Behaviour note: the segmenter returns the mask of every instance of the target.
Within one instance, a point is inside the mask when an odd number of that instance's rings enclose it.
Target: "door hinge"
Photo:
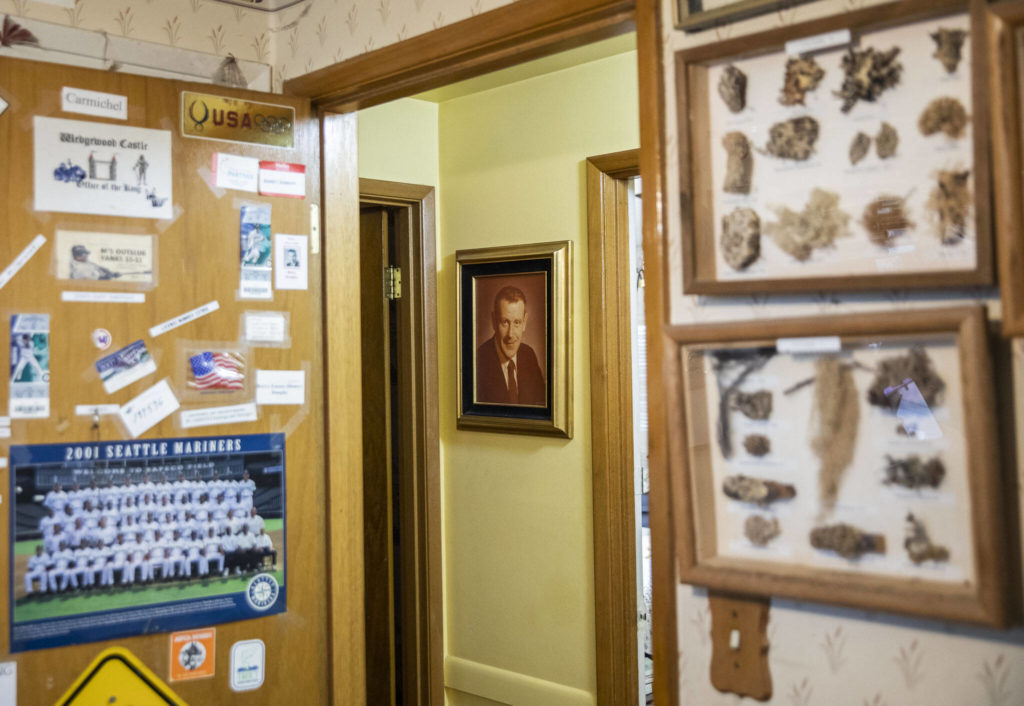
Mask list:
[[[385,297],[389,300],[396,300],[401,298],[402,294],[402,273],[400,268],[395,266],[387,266],[385,270],[384,284],[385,290]]]

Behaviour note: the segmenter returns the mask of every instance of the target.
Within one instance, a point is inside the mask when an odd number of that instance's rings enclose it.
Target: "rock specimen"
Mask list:
[[[731,64],[724,69],[718,85],[718,93],[731,112],[738,113],[742,111],[746,104],[746,98],[747,76],[743,72]]]
[[[751,455],[757,457],[762,457],[771,452],[771,443],[770,438],[764,435],[753,434],[745,437],[743,444],[746,451]]]
[[[954,245],[966,237],[971,204],[971,195],[968,186],[970,171],[944,170],[939,172],[936,185],[931,194],[927,205],[936,220],[936,233],[943,245]]]
[[[751,409],[746,410],[753,413],[765,411],[755,409],[744,393],[740,393],[739,389],[748,377],[764,367],[775,354],[775,347],[764,347],[755,349],[722,349],[712,353],[713,366],[717,388],[719,393],[717,431],[717,439],[723,458],[728,459],[733,456],[733,446],[731,428],[731,414],[736,396],[742,395],[741,404]],[[767,414],[770,414],[771,399],[769,393]]]
[[[907,216],[905,200],[901,197],[887,194],[883,194],[876,198],[866,206],[862,217],[861,223],[866,230],[871,241],[877,245],[884,247],[890,247],[895,240],[914,225]]]
[[[895,155],[899,142],[899,137],[896,128],[887,122],[883,122],[879,132],[875,139],[876,153],[880,159],[887,159]]]
[[[838,237],[849,235],[848,223],[849,215],[839,209],[839,195],[816,187],[811,193],[810,197],[802,212],[796,212],[786,207],[775,209],[779,221],[768,223],[765,227],[766,234],[772,236],[778,246],[798,260],[803,261],[807,260],[815,249],[831,246]]]
[[[926,462],[921,460],[916,454],[899,460],[887,455],[887,465],[885,469],[886,478],[883,482],[887,485],[898,485],[909,489],[936,488],[941,484],[946,471],[944,465],[940,459],[936,457]]]
[[[751,515],[744,521],[744,534],[750,542],[756,546],[763,547],[780,535],[781,531],[778,519],[774,518],[770,519],[759,515]]]
[[[915,347],[910,349],[906,355],[899,355],[881,360],[876,369],[876,375],[867,393],[868,402],[872,405],[896,410],[902,398],[902,385],[906,382],[913,381],[928,407],[934,407],[942,404],[945,390],[945,383],[935,370],[931,360],[923,348]]]
[[[762,420],[766,419],[771,415],[773,398],[771,392],[766,390],[761,390],[753,393],[735,392],[732,397],[732,407],[751,419],[758,420]]]
[[[820,460],[819,477],[820,502],[824,509],[831,510],[835,505],[843,475],[852,462],[856,446],[859,421],[859,402],[851,365],[841,363],[836,356],[822,356],[815,363],[815,400],[811,449]]]
[[[886,543],[884,535],[867,533],[849,524],[841,523],[833,525],[818,527],[810,531],[810,541],[812,546],[818,549],[830,550],[847,559],[856,559],[867,553],[875,553],[884,554],[886,550]]]
[[[738,271],[745,269],[760,256],[760,220],[755,211],[748,208],[737,208],[722,218],[722,224],[721,247],[723,258],[729,266]]]
[[[766,506],[774,502],[795,497],[796,493],[794,486],[773,481],[749,477],[739,474],[725,477],[723,484],[723,492],[730,498],[741,501]]]
[[[948,97],[941,97],[933,100],[920,115],[918,123],[919,129],[923,135],[929,136],[941,131],[951,138],[961,138],[969,119],[965,108],[956,98]]]
[[[768,142],[764,150],[772,156],[799,161],[806,161],[814,152],[814,147],[819,135],[819,123],[815,118],[808,116],[802,116],[773,124],[770,129]]]
[[[936,50],[933,57],[939,60],[948,73],[953,73],[957,68],[962,57],[962,46],[969,32],[959,29],[953,29],[939,28],[936,33],[929,34],[936,44]]]
[[[871,47],[861,50],[849,49],[842,59],[841,65],[845,75],[839,91],[834,94],[843,100],[841,109],[844,113],[849,112],[858,101],[875,102],[884,90],[894,87],[899,83],[903,67],[896,59],[900,51],[900,47],[894,47],[887,51],[880,52]]]
[[[851,143],[849,151],[849,158],[852,165],[855,165],[863,159],[867,155],[870,150],[871,142],[871,138],[866,134],[862,132],[858,132]]]
[[[923,523],[915,517],[912,513],[908,513],[906,520],[907,524],[904,545],[909,557],[913,563],[918,564],[928,561],[943,562],[949,560],[949,552],[948,548],[934,544],[931,540]]]
[[[753,164],[753,152],[748,138],[742,132],[732,131],[723,136],[722,143],[727,152],[726,174],[723,186],[723,190],[729,193],[750,194]]]
[[[779,101],[783,105],[804,105],[806,94],[816,88],[826,73],[811,56],[801,56],[799,57],[791,57],[787,60],[783,86]]]

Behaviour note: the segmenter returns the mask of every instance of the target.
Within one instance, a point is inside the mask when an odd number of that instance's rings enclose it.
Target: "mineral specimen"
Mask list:
[[[901,197],[887,194],[883,194],[876,198],[866,206],[862,216],[861,223],[867,231],[871,241],[877,245],[884,247],[890,247],[895,239],[902,235],[914,225],[909,219],[906,213],[905,199]]]
[[[727,264],[737,271],[745,269],[760,256],[760,220],[755,211],[748,208],[737,208],[722,218],[721,248],[723,257]]]
[[[795,497],[796,493],[794,486],[773,481],[749,477],[740,474],[726,477],[723,482],[723,492],[730,498],[741,501],[766,506],[774,502]]]
[[[870,150],[871,142],[871,138],[866,134],[862,132],[858,132],[851,143],[849,151],[849,158],[852,165],[856,165],[859,162],[867,155]]]
[[[932,362],[923,348],[915,347],[910,349],[906,355],[899,355],[881,360],[876,369],[876,374],[867,394],[868,401],[871,405],[897,410],[900,404],[904,382],[913,381],[928,407],[934,407],[942,404],[945,390],[945,383],[935,370]]]
[[[875,139],[876,152],[880,159],[886,159],[895,155],[899,142],[899,137],[896,128],[887,122],[883,122],[879,132]]]
[[[748,418],[756,420],[762,420],[766,419],[771,415],[773,398],[771,392],[766,390],[761,390],[753,393],[735,392],[732,398],[732,407],[744,414]]]
[[[798,260],[805,261],[810,257],[814,249],[830,247],[838,237],[849,235],[848,223],[849,215],[839,209],[839,194],[815,188],[802,212],[796,212],[786,207],[775,209],[779,221],[768,223],[765,227],[765,232],[774,238],[777,245]]]
[[[919,564],[929,560],[939,562],[947,561],[950,557],[948,548],[932,543],[926,529],[921,521],[914,517],[913,513],[908,513],[906,519],[907,525],[904,546],[912,563]]]
[[[967,31],[959,29],[953,29],[939,28],[937,32],[930,35],[936,44],[936,51],[932,56],[940,61],[948,73],[954,73],[961,59],[963,43],[968,35]]]
[[[764,347],[755,349],[724,349],[713,352],[712,356],[716,382],[719,394],[717,432],[717,439],[723,458],[730,459],[733,454],[733,448],[731,428],[731,414],[734,398],[748,377],[765,366],[775,354],[775,347]]]
[[[764,150],[772,156],[799,161],[806,161],[814,152],[814,147],[819,135],[819,123],[815,118],[808,116],[802,116],[773,124],[770,129],[768,142]]]
[[[742,111],[746,104],[746,94],[747,78],[745,74],[733,65],[729,65],[724,70],[718,84],[718,93],[731,112],[738,113]]]
[[[805,95],[816,88],[826,73],[811,56],[801,56],[799,57],[791,57],[787,60],[783,86],[779,101],[782,105],[805,105]]]
[[[971,202],[971,195],[968,186],[970,171],[944,170],[939,172],[936,185],[931,194],[927,205],[935,217],[937,234],[943,245],[953,245],[966,238]]]
[[[850,111],[858,101],[874,102],[884,90],[891,88],[899,83],[903,66],[895,60],[900,51],[900,47],[894,47],[887,51],[880,52],[871,47],[861,50],[849,49],[842,59],[841,65],[844,71],[844,78],[839,91],[834,94],[843,99],[841,110],[845,113]]]
[[[856,559],[867,553],[875,553],[884,554],[886,550],[886,543],[884,535],[867,533],[849,524],[840,523],[833,525],[818,527],[810,531],[810,542],[812,546],[818,549],[830,550],[847,559]]]
[[[770,438],[764,435],[753,434],[745,437],[743,444],[745,449],[751,456],[762,457],[771,452],[771,443]]]
[[[821,462],[819,473],[819,490],[822,507],[831,510],[835,505],[843,475],[852,462],[856,446],[860,414],[859,402],[851,365],[840,362],[836,356],[822,356],[815,363],[815,407],[814,428],[811,444],[812,450]]]
[[[726,134],[722,139],[722,143],[727,152],[726,172],[723,190],[730,193],[750,194],[753,164],[753,154],[749,140],[742,132],[734,131]]]
[[[941,483],[946,472],[944,465],[940,459],[936,457],[926,462],[921,460],[917,455],[912,455],[906,458],[896,459],[887,455],[887,465],[885,469],[886,478],[884,482],[887,485],[897,485],[911,489],[917,489],[926,487],[937,488]]]
[[[948,97],[941,97],[933,100],[920,115],[918,123],[919,129],[923,135],[929,136],[941,131],[949,137],[954,138],[962,137],[969,119],[965,108],[956,98]]]
[[[769,519],[758,515],[751,515],[744,521],[744,534],[750,542],[756,546],[763,547],[780,535],[781,531],[778,519],[774,518]]]

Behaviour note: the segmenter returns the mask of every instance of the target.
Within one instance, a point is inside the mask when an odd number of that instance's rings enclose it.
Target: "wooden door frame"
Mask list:
[[[361,445],[336,438],[353,432],[343,417],[357,413],[360,405],[358,319],[353,340],[350,307],[358,293],[358,270],[350,253],[358,252],[358,199],[355,111],[636,29],[637,33],[641,147],[640,160],[644,186],[643,221],[647,287],[645,292],[648,341],[651,500],[650,505],[654,582],[653,622],[656,701],[663,706],[678,704],[678,658],[676,616],[676,578],[670,508],[667,443],[671,440],[666,389],[672,391],[667,343],[662,332],[667,318],[666,227],[664,77],[661,2],[657,0],[518,0],[500,8],[285,82],[285,93],[311,98],[322,114],[325,264],[325,290],[325,326],[328,368],[338,371],[327,379],[329,404],[338,404],[328,429],[328,450],[332,461],[361,465]],[[362,543],[361,479],[352,474],[331,473],[332,653],[334,701],[340,704],[366,703],[354,681],[364,673],[363,654],[351,651],[362,644]],[[599,692],[598,704],[615,703]]]
[[[589,158],[586,163],[589,273],[593,525],[598,704],[626,704],[637,697],[639,690],[636,536],[632,397],[631,312],[632,272],[629,265],[629,179],[640,175],[640,151],[636,149]]]

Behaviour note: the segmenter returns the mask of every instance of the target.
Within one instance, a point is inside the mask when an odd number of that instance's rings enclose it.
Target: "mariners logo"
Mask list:
[[[251,579],[247,587],[246,598],[249,604],[254,610],[263,611],[268,609],[273,606],[277,599],[279,594],[279,585],[276,579],[270,574],[259,574]]]

